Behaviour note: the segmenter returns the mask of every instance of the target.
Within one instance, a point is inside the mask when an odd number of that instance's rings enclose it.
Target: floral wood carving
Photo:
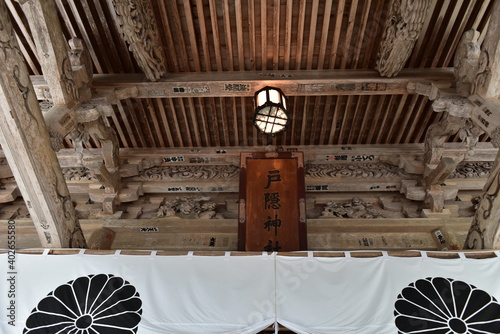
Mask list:
[[[150,81],[156,81],[166,73],[165,62],[154,18],[153,12],[148,1],[144,0],[113,0],[114,9],[117,15],[117,20],[124,38],[129,45],[129,49],[134,55],[135,59]]]
[[[431,0],[393,0],[390,5],[390,9],[379,51],[377,55],[376,68],[379,72],[381,76],[390,77],[396,76],[404,66],[412,51],[422,28]]]
[[[306,165],[305,172],[306,177],[316,178],[331,177],[354,178],[370,178],[393,177],[400,177],[406,179],[418,178],[417,175],[407,173],[401,168],[385,163],[361,163],[359,164],[340,164],[336,165],[330,164]]]
[[[209,197],[197,196],[199,197],[189,196],[183,196],[181,197],[177,197],[172,200],[167,200],[164,205],[160,206],[157,213],[157,217],[166,217],[173,216],[177,215],[182,217],[189,216],[195,218],[199,218],[210,219],[216,215],[215,209],[216,207],[216,203],[212,202]]]
[[[382,217],[382,213],[373,207],[371,203],[361,201],[359,198],[353,198],[350,203],[346,203],[328,202],[325,207],[323,212],[321,218],[360,218],[367,219],[378,218]]]
[[[200,179],[204,180],[215,179],[239,178],[239,168],[236,166],[227,166],[212,165],[208,166],[173,166],[153,167],[147,169],[137,176],[131,178],[135,181],[152,181],[174,179]]]

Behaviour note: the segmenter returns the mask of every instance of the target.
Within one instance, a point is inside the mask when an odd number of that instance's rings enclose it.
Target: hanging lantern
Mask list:
[[[259,131],[265,134],[272,135],[285,131],[287,129],[287,125],[290,118],[286,110],[286,97],[280,89],[267,86],[255,93],[255,102],[256,106],[254,118],[254,124]]]

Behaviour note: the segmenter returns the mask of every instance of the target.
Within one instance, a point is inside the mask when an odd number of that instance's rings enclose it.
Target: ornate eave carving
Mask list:
[[[387,19],[383,36],[377,56],[376,67],[381,76],[390,77],[396,76],[401,70],[410,56],[422,28],[426,17],[428,8],[431,2],[430,0],[392,0],[390,7],[390,12]]]
[[[117,22],[125,40],[129,44],[129,48],[134,55],[135,59],[150,81],[156,81],[166,73],[164,57],[156,26],[154,16],[148,0],[113,0],[113,4],[117,15]]]

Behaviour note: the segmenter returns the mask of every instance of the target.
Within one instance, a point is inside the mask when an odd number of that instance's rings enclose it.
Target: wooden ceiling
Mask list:
[[[185,73],[248,73],[273,82],[276,86],[303,71],[311,70],[336,75],[339,70],[365,70],[374,76],[377,56],[390,10],[390,1],[346,0],[173,0],[163,1],[149,0],[155,19],[167,73],[164,77]],[[253,101],[251,94],[239,96],[197,96],[162,98],[131,98],[118,101],[104,121],[117,131],[121,148],[162,148],[287,145],[400,144],[424,142],[427,127],[440,118],[442,114],[434,112],[427,97],[415,94],[384,94],[378,91],[375,95],[293,94],[288,98],[293,122],[288,131],[275,137],[260,135],[252,125]],[[112,0],[55,0],[65,38],[78,37],[83,39],[90,53],[94,74],[142,73],[119,30]],[[432,0],[422,30],[405,68],[425,71],[452,67],[455,50],[464,32],[472,28],[482,32],[478,42],[483,42],[493,2],[488,0],[446,1]],[[31,33],[20,5],[13,0],[5,0],[31,74],[42,75]],[[85,147],[98,147],[99,143],[89,139]],[[458,136],[452,136],[448,141],[459,141]],[[65,145],[71,149],[72,143],[67,138]],[[489,141],[485,135],[479,141]]]

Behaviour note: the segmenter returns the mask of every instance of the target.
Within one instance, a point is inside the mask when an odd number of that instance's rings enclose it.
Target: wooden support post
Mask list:
[[[474,96],[468,97],[477,108],[473,112],[473,120],[491,136],[494,147],[500,147],[500,105],[498,101],[500,94],[500,63],[497,59],[500,55],[500,41],[498,37],[500,33],[500,1],[494,1],[488,29],[479,60],[479,67],[476,76],[473,89]],[[500,187],[500,152],[498,153],[487,183],[484,188],[484,192],[467,237],[464,248],[471,249],[495,249],[500,247],[500,199],[499,195]]]
[[[5,3],[0,0],[0,38],[1,42],[0,47],[0,141],[14,176],[17,182],[35,225],[43,247],[87,247],[77,218],[62,171],[55,153],[50,146],[49,135],[41,111],[30,80],[29,74],[13,30]]]

